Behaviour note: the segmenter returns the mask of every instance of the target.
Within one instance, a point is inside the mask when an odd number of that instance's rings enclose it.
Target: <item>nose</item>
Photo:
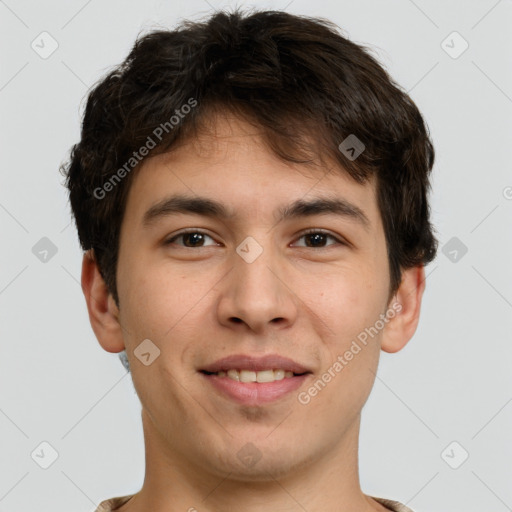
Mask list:
[[[233,268],[220,283],[221,288],[217,311],[219,322],[223,325],[242,330],[249,329],[255,333],[263,334],[270,329],[282,329],[290,326],[295,322],[297,315],[297,301],[289,275],[284,264],[267,245],[255,260],[245,259],[235,251],[233,255]]]

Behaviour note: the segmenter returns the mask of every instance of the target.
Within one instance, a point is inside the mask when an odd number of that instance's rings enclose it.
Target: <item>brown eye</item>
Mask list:
[[[303,238],[307,241],[305,245],[301,245],[301,247],[316,248],[322,248],[327,247],[334,244],[326,244],[326,242],[329,238],[340,244],[344,245],[343,241],[331,234],[323,231],[315,230],[317,231],[312,230],[303,234],[298,238],[301,239]]]
[[[206,238],[213,240],[212,237],[201,231],[190,231],[184,232],[174,236],[170,239],[165,242],[165,245],[169,245],[174,244],[176,240],[182,239],[183,244],[179,243],[175,245],[189,248],[200,247],[205,247],[204,243]]]

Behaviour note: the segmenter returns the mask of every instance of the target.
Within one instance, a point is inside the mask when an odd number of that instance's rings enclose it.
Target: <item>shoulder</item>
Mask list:
[[[376,496],[371,496],[373,499],[389,509],[394,512],[415,512],[405,505],[397,501],[385,498],[375,497]]]
[[[124,495],[126,496],[115,497],[102,501],[99,505],[95,512],[112,512],[114,511],[128,501],[133,495]]]

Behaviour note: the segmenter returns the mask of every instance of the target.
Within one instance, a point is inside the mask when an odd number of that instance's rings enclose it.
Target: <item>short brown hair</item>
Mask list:
[[[82,121],[81,140],[71,148],[69,160],[60,167],[66,181],[81,246],[84,250],[93,249],[101,273],[118,306],[116,279],[120,229],[130,184],[137,168],[133,159],[134,152],[145,145],[158,126],[162,127],[158,144],[149,154],[167,151],[177,141],[192,135],[212,113],[226,109],[237,113],[261,127],[268,147],[285,160],[306,163],[312,153],[338,163],[356,182],[365,183],[372,175],[376,178],[379,208],[385,232],[390,272],[390,298],[401,283],[401,270],[431,262],[438,247],[429,219],[430,211],[428,203],[429,177],[434,161],[434,150],[425,122],[413,101],[390,77],[368,50],[344,37],[336,26],[327,20],[274,11],[236,12],[217,12],[203,22],[184,22],[174,30],[158,30],[139,37],[124,62],[107,74],[90,92]],[[338,147],[351,134],[364,143],[364,151],[354,160]],[[174,126],[171,120],[185,104],[194,105]]]

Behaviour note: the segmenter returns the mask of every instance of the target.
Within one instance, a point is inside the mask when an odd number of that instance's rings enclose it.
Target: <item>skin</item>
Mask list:
[[[85,253],[82,270],[82,284],[92,327],[100,344],[108,352],[127,350],[134,384],[141,402],[146,454],[146,475],[142,490],[118,510],[123,512],[168,511],[228,512],[242,509],[246,512],[294,512],[330,510],[341,512],[389,510],[361,491],[358,473],[358,442],[361,412],[373,385],[381,351],[397,352],[407,344],[417,328],[425,278],[423,266],[405,270],[400,288],[389,303],[389,273],[385,237],[375,195],[375,182],[359,185],[334,164],[329,168],[284,162],[265,147],[257,127],[229,115],[216,118],[210,130],[174,148],[171,152],[146,159],[133,178],[121,231],[117,276],[119,309],[106,288],[91,251]],[[261,355],[274,352],[291,358],[313,370],[301,389],[267,405],[241,406],[215,391],[197,370],[225,356],[240,353]],[[146,229],[141,222],[145,210],[167,195],[178,192],[194,196],[204,196],[221,202],[234,212],[226,221],[190,213],[163,217]],[[362,209],[370,222],[368,229],[353,219],[330,213],[276,222],[273,216],[276,209],[297,199],[341,197]],[[395,303],[402,307],[351,361],[307,404],[300,403],[296,397],[327,371],[364,329],[371,326]],[[234,250],[248,236],[252,236],[264,250],[256,260],[249,264]],[[148,367],[137,359],[133,352],[144,339],[149,339],[162,351]],[[243,465],[236,453],[250,441],[262,456],[254,466]],[[163,243],[185,228],[196,228],[208,234],[203,239],[177,238],[170,246]],[[302,231],[311,228],[325,230],[330,234],[315,245]]]

